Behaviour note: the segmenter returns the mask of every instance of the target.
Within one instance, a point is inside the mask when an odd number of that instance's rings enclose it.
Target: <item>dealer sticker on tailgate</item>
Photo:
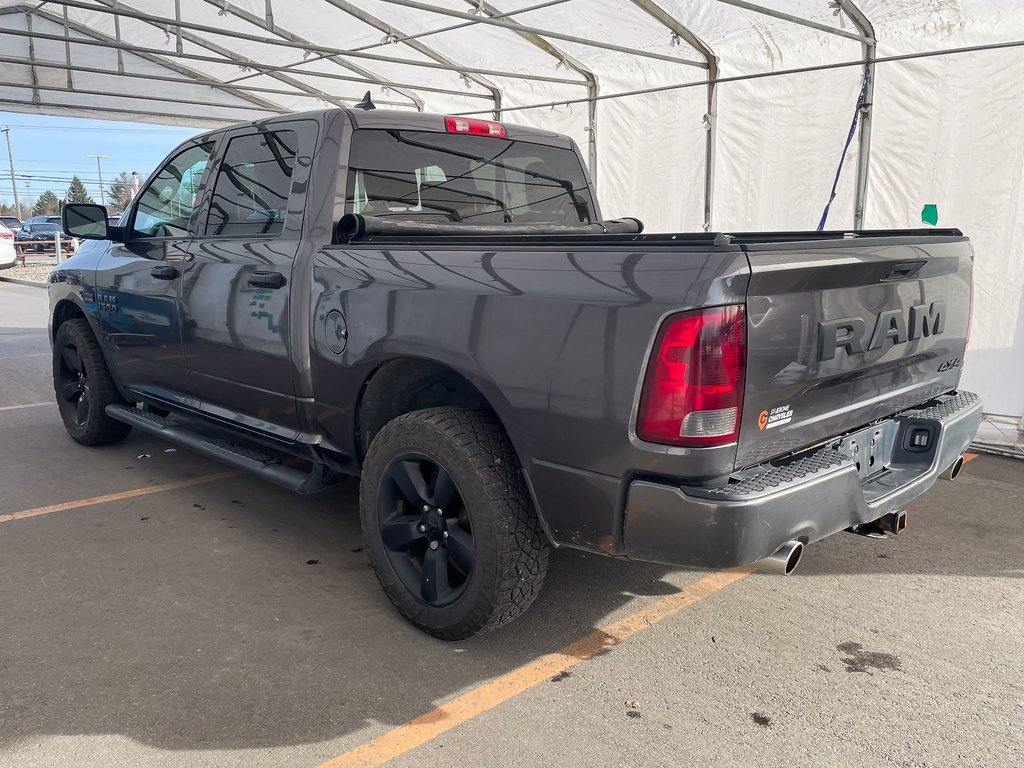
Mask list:
[[[794,414],[793,410],[789,404],[773,408],[770,410],[764,410],[759,414],[758,421],[758,425],[760,430],[775,428],[787,424],[791,422]]]

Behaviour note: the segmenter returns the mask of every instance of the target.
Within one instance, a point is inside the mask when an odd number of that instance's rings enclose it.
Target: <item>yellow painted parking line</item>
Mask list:
[[[158,493],[207,483],[240,475],[238,471],[230,471],[205,476],[145,487],[42,507],[34,508],[0,516],[0,523],[18,520],[64,511]]]
[[[745,577],[753,571],[749,566],[715,572],[604,627],[558,651],[544,656],[450,701],[364,744],[321,764],[318,768],[376,768],[404,754],[511,699],[558,674],[618,644]]]
[[[55,401],[51,401],[5,406],[0,406],[0,411],[6,411],[15,410],[45,406],[50,405],[55,405]]]

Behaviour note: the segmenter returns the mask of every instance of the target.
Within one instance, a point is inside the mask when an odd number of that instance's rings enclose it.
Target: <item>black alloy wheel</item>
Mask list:
[[[63,322],[56,331],[53,343],[52,371],[55,396],[63,423],[70,437],[80,444],[92,446],[110,444],[124,439],[132,429],[130,425],[112,418],[105,411],[110,404],[126,404],[113,381],[88,320],[77,318]]]
[[[64,342],[59,354],[57,379],[58,403],[65,420],[79,427],[85,427],[88,422],[90,413],[90,384],[87,371],[78,348],[71,340]]]
[[[373,438],[363,463],[360,490],[360,515],[367,554],[384,591],[402,615],[431,635],[446,640],[461,640],[503,626],[523,614],[534,601],[544,580],[549,546],[533,505],[522,467],[507,434],[494,414],[453,406],[439,406],[403,414],[388,422]]]
[[[387,559],[403,586],[423,603],[433,608],[451,605],[462,596],[472,576],[475,557],[475,546],[470,513],[453,477],[437,460],[422,453],[405,453],[393,459],[383,474],[378,495],[378,524]]]

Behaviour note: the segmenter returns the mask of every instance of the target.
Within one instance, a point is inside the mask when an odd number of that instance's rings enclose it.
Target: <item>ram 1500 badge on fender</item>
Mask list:
[[[305,494],[321,490],[345,476],[361,476],[360,514],[367,551],[386,594],[410,621],[438,637],[458,640],[517,618],[534,601],[545,575],[549,547],[574,547],[610,556],[708,568],[750,564],[783,573],[795,568],[803,547],[839,531],[897,531],[906,523],[902,509],[945,472],[957,470],[982,416],[979,398],[958,388],[970,319],[972,250],[957,230],[645,235],[637,220],[604,221],[575,143],[557,133],[465,118],[341,109],[269,119],[199,135],[174,149],[114,227],[99,206],[67,205],[64,229],[86,241],[50,278],[54,389],[70,437],[86,446],[115,442],[136,428]]]

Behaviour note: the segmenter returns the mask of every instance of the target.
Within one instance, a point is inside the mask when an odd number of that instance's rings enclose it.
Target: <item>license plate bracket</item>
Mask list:
[[[898,424],[893,420],[887,420],[843,437],[837,447],[838,451],[853,460],[859,475],[863,479],[871,477],[885,471],[892,460],[893,451],[898,432]]]

